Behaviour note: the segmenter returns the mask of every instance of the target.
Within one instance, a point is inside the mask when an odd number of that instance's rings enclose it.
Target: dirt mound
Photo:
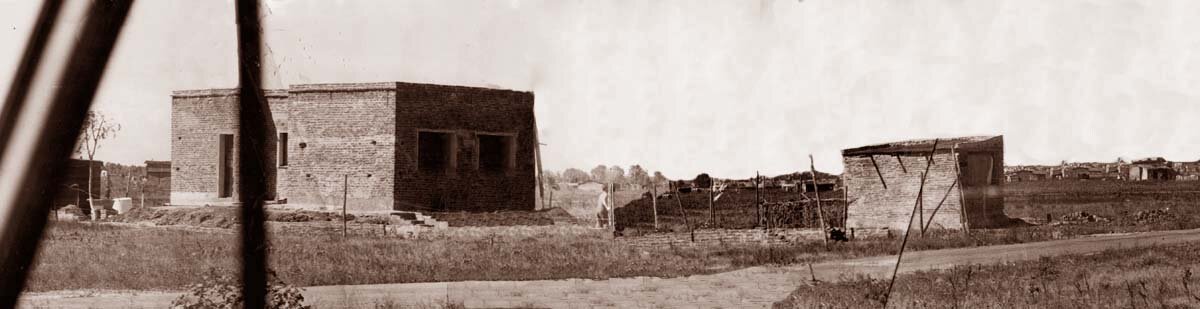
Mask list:
[[[124,214],[111,217],[105,221],[134,223],[135,222],[151,222],[157,225],[182,225],[217,228],[231,228],[238,223],[236,209],[225,207],[207,207],[199,208],[170,210],[142,207],[132,209]]]
[[[156,225],[180,225],[215,228],[230,228],[239,223],[238,209],[231,207],[206,207],[173,209],[137,207],[123,214],[110,217],[104,221],[133,223],[138,222],[150,222]],[[267,221],[283,222],[341,221],[341,213],[335,213],[301,210],[302,211],[267,211]],[[353,215],[347,214],[347,219],[356,220]]]
[[[580,224],[584,223],[580,219],[575,217],[564,209],[560,208],[553,208],[545,210],[539,212],[545,217],[552,220],[556,224]]]
[[[342,221],[342,217],[340,213],[321,212],[305,210],[301,210],[297,211],[268,211],[267,216],[267,221],[286,222],[301,222],[324,221]],[[352,214],[346,214],[346,219],[349,221],[354,221],[356,217]]]

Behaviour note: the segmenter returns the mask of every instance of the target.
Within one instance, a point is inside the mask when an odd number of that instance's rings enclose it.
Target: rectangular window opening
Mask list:
[[[478,166],[481,171],[490,172],[507,172],[515,169],[515,137],[510,135],[478,134]]]
[[[454,148],[453,137],[451,133],[420,131],[418,135],[418,169],[424,172],[452,172],[454,164]]]

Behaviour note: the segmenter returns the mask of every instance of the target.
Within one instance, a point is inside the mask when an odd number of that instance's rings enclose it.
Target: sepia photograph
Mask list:
[[[1200,1],[1176,0],[595,0],[0,0],[0,308],[1200,308],[1200,17]]]

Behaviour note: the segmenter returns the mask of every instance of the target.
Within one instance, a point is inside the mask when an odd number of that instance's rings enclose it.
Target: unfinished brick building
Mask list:
[[[535,150],[534,95],[528,92],[456,86],[393,82],[381,83],[291,85],[288,89],[266,91],[274,124],[276,146],[268,150],[278,167],[267,175],[275,198],[287,204],[341,206],[344,193],[350,210],[413,210],[432,211],[531,210],[535,208]],[[237,166],[237,93],[236,89],[181,90],[173,93],[171,203],[185,205],[228,203],[236,201]]]
[[[938,141],[924,186],[922,203],[912,225],[914,230],[922,229],[917,224],[934,229],[986,228],[1003,226],[1011,222],[1003,213],[1004,200],[1002,195],[1003,173],[1003,136],[967,137],[943,139]],[[885,229],[903,231],[908,223],[921,186],[921,175],[927,167],[926,158],[934,144],[934,140],[914,140],[866,146],[843,150],[845,183],[848,190],[847,195],[850,202],[846,227],[858,229]]]

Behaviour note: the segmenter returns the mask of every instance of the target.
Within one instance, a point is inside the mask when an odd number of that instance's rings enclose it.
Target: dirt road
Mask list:
[[[415,306],[435,306],[441,303],[461,303],[467,306],[496,308],[526,306],[564,308],[610,307],[635,308],[683,307],[687,308],[768,307],[774,302],[782,299],[796,286],[809,283],[813,275],[820,281],[833,281],[860,276],[886,278],[895,264],[895,255],[813,264],[811,274],[807,265],[783,267],[754,267],[725,273],[665,279],[644,277],[598,280],[480,281],[307,287],[305,293],[307,302],[317,308],[342,307],[374,307],[378,305]],[[1113,249],[1200,241],[1200,229],[1082,237],[1066,240],[997,246],[911,252],[904,256],[901,272],[935,269],[967,264],[985,264],[1036,259],[1042,256],[1089,253]],[[105,293],[64,291],[25,294],[19,303],[26,308],[48,307],[57,308],[165,308],[179,293],[161,292],[115,292]]]

